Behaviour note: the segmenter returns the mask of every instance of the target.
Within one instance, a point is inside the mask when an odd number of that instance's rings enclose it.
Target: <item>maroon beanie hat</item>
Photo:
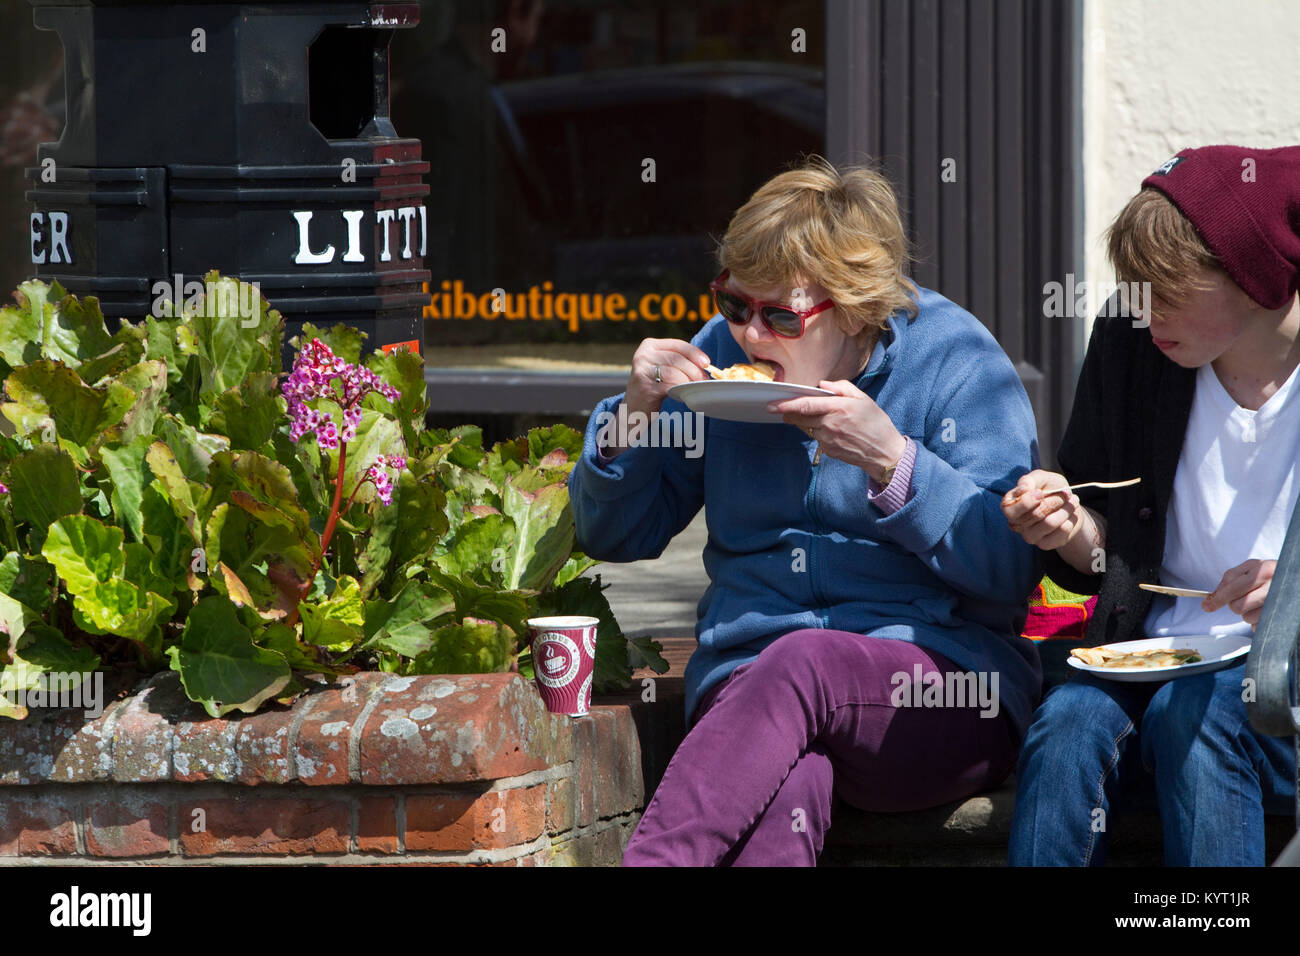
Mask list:
[[[1218,145],[1183,150],[1142,181],[1142,187],[1153,187],[1167,196],[1190,222],[1236,284],[1263,308],[1277,309],[1289,302],[1300,286],[1300,146],[1260,149]]]

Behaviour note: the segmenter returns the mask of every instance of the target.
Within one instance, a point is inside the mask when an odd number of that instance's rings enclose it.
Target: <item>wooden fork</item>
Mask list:
[[[1042,494],[1049,494],[1092,487],[1103,489],[1109,489],[1127,487],[1140,483],[1141,477],[1119,482],[1088,482],[1071,485],[1064,487],[1042,490]],[[1011,501],[1012,505],[1021,498],[1024,492]]]

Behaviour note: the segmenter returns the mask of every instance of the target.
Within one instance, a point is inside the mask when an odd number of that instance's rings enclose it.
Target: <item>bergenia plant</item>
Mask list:
[[[289,701],[315,684],[366,668],[402,675],[518,672],[531,677],[528,618],[579,614],[600,619],[594,688],[626,689],[634,668],[668,669],[652,640],[622,636],[589,558],[576,549],[566,479],[582,453],[582,434],[559,424],[484,448],[479,428],[429,429],[423,361],[406,349],[366,353],[363,332],[340,324],[325,330],[304,323],[292,372],[282,374],[284,320],[264,299],[251,328],[239,304],[256,292],[214,272],[205,276],[206,295],[109,332],[94,296],[83,300],[35,280],[22,284],[15,306],[0,313],[0,634],[0,718],[23,719],[27,707],[6,691],[31,689],[42,673],[85,674],[103,668],[127,681],[165,668],[178,673],[185,694],[214,717]]]
[[[282,386],[282,393],[287,401],[290,420],[289,436],[295,443],[312,434],[322,449],[339,449],[332,504],[321,539],[321,557],[326,551],[340,515],[348,511],[359,489],[368,482],[374,486],[378,498],[386,507],[392,504],[393,480],[386,469],[402,470],[407,465],[404,456],[399,454],[380,454],[353,487],[343,504],[344,480],[348,443],[354,441],[362,415],[362,401],[368,393],[376,392],[394,404],[400,400],[400,392],[367,368],[346,362],[318,339],[314,338],[298,354],[292,371]],[[341,411],[341,424],[331,413],[312,406],[323,400],[334,403]],[[311,577],[299,595],[299,599],[309,590],[320,562],[319,556],[313,563]],[[292,626],[298,619],[299,609],[295,606],[286,623]]]

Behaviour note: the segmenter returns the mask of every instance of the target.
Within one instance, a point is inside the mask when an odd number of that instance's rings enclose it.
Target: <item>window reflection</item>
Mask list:
[[[806,153],[824,151],[823,4],[810,2],[764,5],[714,0],[630,5],[598,0],[514,0],[510,2],[425,2],[420,28],[394,37],[392,53],[392,112],[398,135],[419,137],[429,163],[431,242],[426,263],[433,276],[425,346],[431,364],[489,364],[552,353],[562,365],[626,363],[636,343],[647,335],[689,337],[712,315],[705,288],[714,271],[713,239],[756,186]]]

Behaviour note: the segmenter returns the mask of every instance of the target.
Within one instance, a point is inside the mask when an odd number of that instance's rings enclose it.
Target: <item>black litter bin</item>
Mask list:
[[[422,353],[429,228],[420,141],[398,136],[388,115],[388,46],[394,30],[416,26],[419,2],[364,3],[350,0],[238,3],[152,3],[127,0],[32,0],[36,26],[58,32],[65,50],[68,123],[59,142],[40,146],[37,166],[27,170],[32,273],[78,294],[98,296],[109,322],[151,314],[159,301],[187,295],[211,268],[256,284],[295,334],[304,320],[320,326],[344,322],[367,333],[369,350],[404,343]]]

